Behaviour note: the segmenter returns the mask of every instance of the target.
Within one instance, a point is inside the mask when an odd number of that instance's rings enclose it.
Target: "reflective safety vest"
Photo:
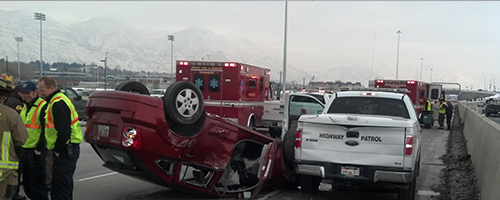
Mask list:
[[[427,104],[427,107],[423,109],[425,110],[423,111],[431,111],[432,109],[432,105],[430,101],[428,100],[426,100]]]
[[[71,112],[71,134],[70,139],[65,143],[81,143],[83,137],[79,120],[78,114],[73,104],[69,98],[62,93],[60,92],[55,94],[50,101],[47,106],[45,120],[46,124],[45,131],[45,135],[47,143],[47,150],[53,150],[55,146],[55,143],[57,139],[57,131],[54,124],[52,110],[53,104],[60,101],[64,101],[69,108]]]
[[[446,110],[445,108],[446,104],[444,101],[442,104],[441,102],[438,112],[441,114],[445,114]]]
[[[11,132],[9,132],[5,131],[4,133],[3,131],[3,136],[1,139],[1,152],[0,169],[14,169],[14,170],[18,169],[19,163],[16,161],[12,161],[10,160],[10,156],[9,154],[11,150],[11,139],[12,141],[11,135],[12,137]]]
[[[42,111],[44,110],[41,110],[46,103],[46,101],[39,97],[31,107],[36,107],[35,109],[31,109],[26,105],[24,105],[23,109],[22,109],[20,114],[28,133],[28,137],[25,143],[22,147],[25,148],[35,148],[40,136],[42,129],[40,118],[39,118]]]

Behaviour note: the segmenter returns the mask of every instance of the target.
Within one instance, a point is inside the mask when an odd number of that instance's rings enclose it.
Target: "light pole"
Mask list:
[[[106,90],[107,86],[107,79],[106,74],[107,60],[107,56],[108,52],[106,52],[106,55],[104,60],[101,60],[101,62],[104,62],[104,90]]]
[[[487,76],[483,75],[484,79],[484,88],[482,89],[486,90],[486,77]]]
[[[173,46],[174,36],[172,35],[168,35],[168,40],[171,41],[171,79],[172,83],[174,82],[173,75]]]
[[[23,40],[23,38],[21,37],[15,37],[15,41],[17,41],[17,52],[18,56],[17,54],[18,58],[18,84],[19,84],[21,80],[20,69],[20,65],[19,50],[19,42],[22,42]]]
[[[489,75],[492,76],[493,76],[493,91],[497,90],[496,89],[495,86],[495,76],[492,74]],[[490,92],[491,90],[491,76],[490,78]]]
[[[33,19],[38,20],[40,20],[40,70],[39,75],[40,73],[40,79],[42,76],[42,21],[46,21],[45,14],[40,13],[36,13],[34,14],[35,18]]]
[[[398,30],[397,35],[398,33],[398,39],[397,52],[397,56],[396,71],[396,79],[398,79],[398,71],[399,55],[399,47],[400,35],[402,32]]]
[[[423,63],[423,58],[421,58],[421,67],[420,76],[420,80],[423,80],[422,77]]]
[[[431,84],[432,82],[432,73],[433,69],[431,67],[430,80]]]

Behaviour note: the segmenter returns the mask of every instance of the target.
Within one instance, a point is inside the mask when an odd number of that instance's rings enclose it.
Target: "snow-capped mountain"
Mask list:
[[[251,41],[237,36],[220,35],[204,27],[192,27],[182,30],[167,32],[150,32],[129,27],[111,19],[97,18],[82,22],[64,26],[48,16],[46,20],[42,22],[42,60],[49,63],[60,62],[94,64],[103,65],[102,61],[105,57],[107,51],[107,67],[139,71],[151,71],[170,72],[171,55],[171,46],[173,45],[174,60],[198,60],[229,61],[242,62],[270,68],[272,73],[272,80],[278,80],[283,66],[283,56],[281,52],[273,53],[264,51],[266,48],[255,46]],[[23,41],[19,43],[20,61],[25,62],[40,60],[40,21],[34,19],[32,13],[27,11],[8,11],[0,10],[0,27],[8,27],[0,32],[1,55],[8,55],[11,61],[17,60],[17,43],[14,37],[23,37]],[[287,64],[287,81],[295,80],[300,81],[304,78],[309,78],[313,75]],[[168,34],[175,36],[173,44],[167,38]]]

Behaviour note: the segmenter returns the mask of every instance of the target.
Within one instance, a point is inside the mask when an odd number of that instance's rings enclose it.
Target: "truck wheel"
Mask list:
[[[116,87],[115,90],[128,92],[137,93],[141,94],[150,95],[149,91],[146,86],[139,82],[133,81],[129,81],[131,82],[123,82]]]
[[[280,138],[281,136],[281,129],[273,128],[274,127],[269,127],[269,130],[268,131],[270,136],[274,138]]]
[[[179,124],[187,125],[195,123],[200,117],[203,113],[203,97],[201,92],[197,86],[192,83],[184,81],[180,81],[174,83],[168,87],[163,98],[164,106],[164,110],[166,118],[172,120],[174,123]]]
[[[312,176],[306,175],[299,175],[299,180],[302,192],[308,194],[314,194],[318,192],[319,185],[321,181],[321,177]]]
[[[283,157],[284,163],[287,168],[292,171],[294,171],[294,151],[296,136],[296,126],[291,126],[289,130],[286,133],[283,139]]]
[[[399,189],[398,192],[398,200],[414,200],[415,198],[416,180],[416,176],[415,176],[410,184],[410,187],[407,189]]]

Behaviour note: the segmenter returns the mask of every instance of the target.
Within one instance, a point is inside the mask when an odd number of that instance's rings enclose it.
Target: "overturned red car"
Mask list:
[[[203,97],[198,87],[190,82],[181,81],[173,84],[167,89],[163,98],[150,97],[146,87],[138,82],[126,82],[121,84],[113,91],[99,91],[91,94],[85,112],[89,119],[85,133],[84,140],[89,143],[104,162],[103,166],[123,174],[177,190],[182,190],[217,197],[254,197],[262,187],[273,185],[286,185],[295,184],[295,174],[284,163],[282,157],[282,148],[279,140],[224,119],[216,115],[205,112],[203,108]]]

